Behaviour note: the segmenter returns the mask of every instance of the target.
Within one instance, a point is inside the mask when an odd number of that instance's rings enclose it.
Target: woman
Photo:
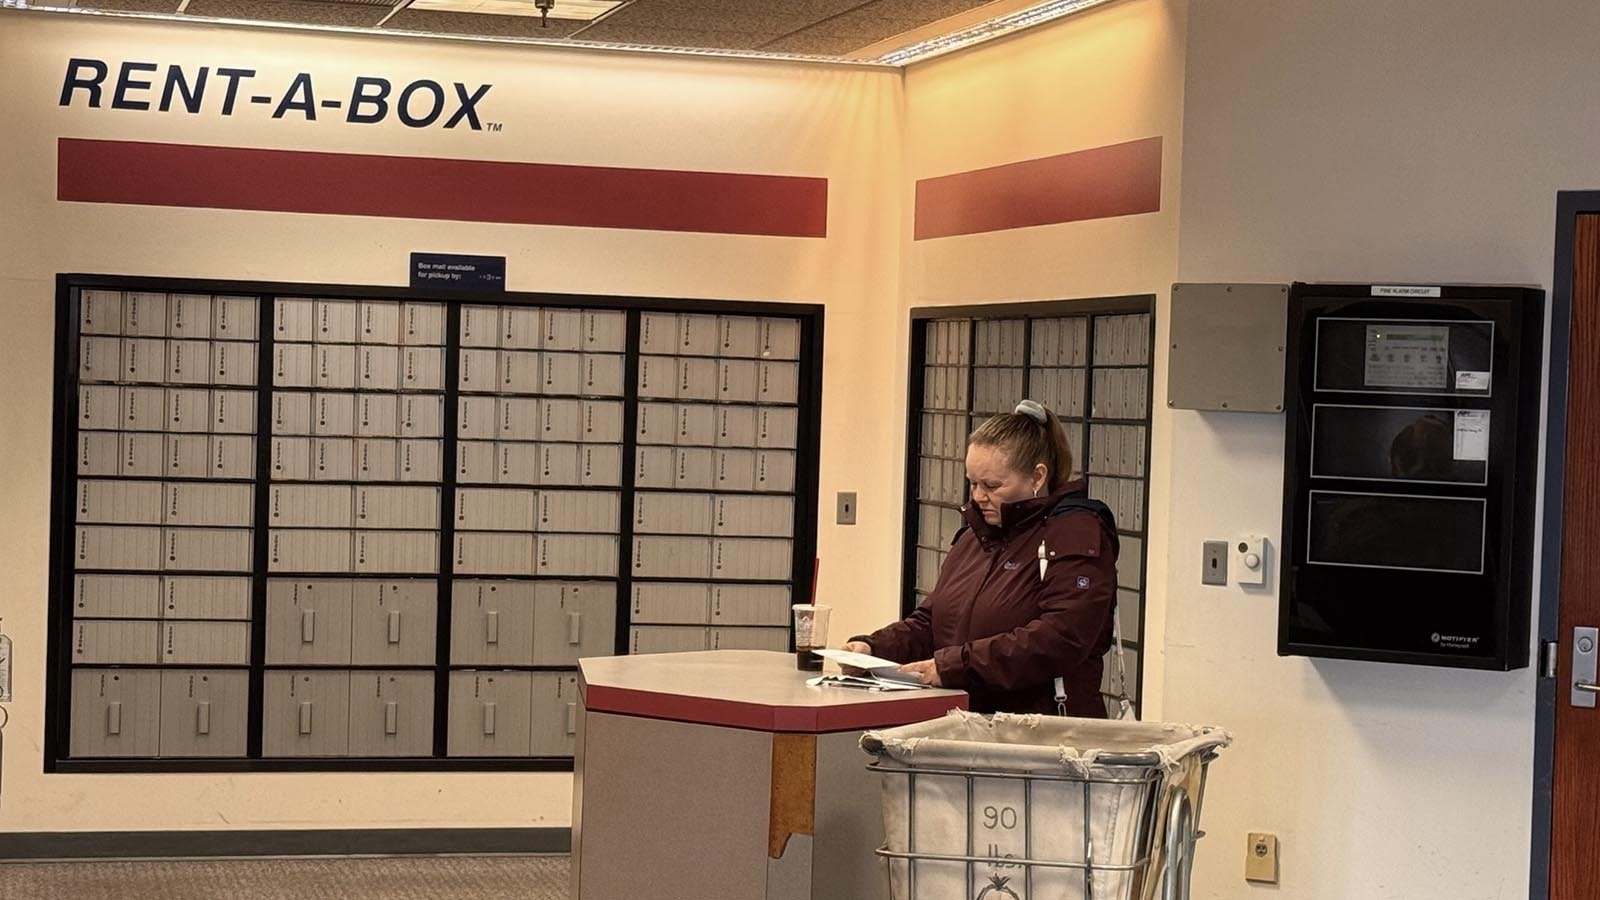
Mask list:
[[[993,416],[971,435],[965,461],[972,500],[961,509],[967,525],[958,532],[934,590],[910,616],[868,635],[854,637],[844,648],[889,659],[929,684],[969,691],[971,709],[980,712],[1057,713],[1057,678],[1064,684],[1066,715],[1105,718],[1107,713],[1099,691],[1104,657],[1112,642],[1118,542],[1109,510],[1086,497],[1083,481],[1068,482],[1073,458],[1062,427],[1050,410],[1026,399],[1012,413]]]

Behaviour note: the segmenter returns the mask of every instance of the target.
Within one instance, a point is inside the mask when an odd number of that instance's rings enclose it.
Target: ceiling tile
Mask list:
[[[625,26],[605,20],[577,35],[578,40],[705,49],[750,49],[772,37],[772,35],[731,31],[716,31]]]
[[[360,28],[374,26],[388,11],[385,7],[304,0],[191,0],[186,10],[187,15],[206,17],[226,18]]]
[[[762,45],[759,50],[775,53],[827,56],[842,56],[876,41],[877,39],[846,35],[833,35],[811,31],[802,31],[797,33]]]
[[[836,53],[847,53],[899,34],[919,28],[944,18],[982,5],[988,0],[877,0],[869,4],[816,23],[803,31],[765,45],[761,49],[785,52],[819,52],[814,50],[802,51],[794,48],[804,46],[843,46],[832,41],[813,42],[802,39],[802,35],[818,38],[855,39],[856,44]]]
[[[859,19],[847,24],[825,24],[762,44],[759,50],[788,53],[813,53],[824,52],[813,48],[824,46],[834,48],[827,51],[830,55],[847,55],[862,48],[908,32],[925,24],[914,20],[890,19]]]
[[[640,27],[656,27],[695,30],[764,32],[781,33],[810,24],[858,5],[862,0],[748,0],[744,2],[698,2],[694,0],[637,0],[617,10],[605,20]]]
[[[399,12],[386,23],[384,29],[444,34],[539,38],[554,40],[563,39],[588,23],[582,21],[550,19],[548,27],[542,27],[538,18],[530,17],[444,12],[432,10],[405,9]]]
[[[78,4],[80,8],[150,13],[176,13],[180,0],[89,0]]]
[[[748,10],[701,11],[694,15],[679,17],[653,13],[647,17],[628,14],[626,8],[599,22],[595,30],[618,31],[727,31],[776,36],[797,27],[802,27],[812,20],[787,17],[770,18]]]
[[[919,25],[930,23],[949,16],[968,11],[987,4],[991,0],[877,0],[869,9],[873,15],[885,18],[898,18],[919,20]]]

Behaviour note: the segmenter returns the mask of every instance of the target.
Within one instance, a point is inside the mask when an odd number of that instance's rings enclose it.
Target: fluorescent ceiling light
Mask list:
[[[873,61],[885,65],[903,66],[928,59],[1003,36],[1102,4],[1109,0],[1049,0],[1036,6],[978,24],[947,35],[928,39],[884,54]]]
[[[499,15],[538,17],[542,14],[531,0],[412,0],[407,9]],[[582,21],[590,21],[600,17],[622,5],[625,0],[556,0],[548,16],[554,19]]]

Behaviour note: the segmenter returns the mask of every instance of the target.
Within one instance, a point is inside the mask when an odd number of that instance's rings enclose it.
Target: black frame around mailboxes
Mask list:
[[[1078,299],[922,307],[911,309],[906,467],[901,614],[908,615],[918,606],[918,564],[919,548],[919,506],[924,503],[920,454],[925,438],[923,412],[930,326],[939,320],[964,320],[970,323],[1022,319],[1024,346],[1032,349],[1034,321],[1042,319],[1084,318],[1087,332],[1083,415],[1062,417],[1065,423],[1082,429],[1082,458],[1075,461],[1090,483],[1090,494],[1096,495],[1091,470],[1093,425],[1131,425],[1144,428],[1142,489],[1138,509],[1139,529],[1129,529],[1119,522],[1119,533],[1127,545],[1131,539],[1141,541],[1140,559],[1132,565],[1138,571],[1138,627],[1122,634],[1123,647],[1136,654],[1130,675],[1134,682],[1130,690],[1136,710],[1142,708],[1145,619],[1143,606],[1147,605],[1149,490],[1155,366],[1156,303],[1153,294]],[[1146,404],[1144,418],[1125,419],[1094,415],[1094,371],[1098,368],[1126,368],[1095,363],[1095,322],[1104,317],[1142,315],[1149,317],[1148,335],[1143,349],[1145,374],[1143,388]],[[971,416],[978,365],[972,364],[977,335],[974,328],[967,332],[966,413]],[[1032,390],[1034,368],[1030,352],[1023,367],[1023,384]],[[1125,628],[1130,618],[1124,610],[1120,615]],[[1119,591],[1133,590],[1119,579]],[[1126,552],[1118,564],[1129,562]]]
[[[70,564],[78,475],[73,461],[79,411],[78,298],[81,289],[221,294],[259,298],[262,305],[257,384],[256,422],[268,423],[271,392],[271,299],[285,296],[439,302],[446,306],[444,422],[456,421],[460,307],[477,303],[551,308],[620,310],[627,313],[627,328],[619,546],[615,651],[628,652],[631,575],[624,562],[632,541],[633,475],[636,441],[641,312],[791,317],[800,322],[800,338],[793,553],[790,584],[797,603],[810,598],[814,590],[821,407],[824,308],[821,304],[514,292],[425,291],[387,286],[240,281],[89,274],[57,275],[48,634],[44,771],[61,773],[315,771],[571,771],[571,757],[445,757],[448,712],[452,519],[441,514],[437,652],[429,671],[435,673],[433,757],[261,757],[266,591],[266,490],[270,460],[269,440],[257,440],[255,520],[248,739],[245,758],[74,758],[68,755],[71,710],[72,568]],[[451,509],[455,487],[455,429],[445,425],[440,510]],[[151,669],[216,667],[152,665],[125,667]]]
[[[1278,654],[1505,671],[1528,665],[1543,339],[1543,292],[1535,288],[1476,286],[1424,288],[1296,283],[1290,295],[1285,384],[1285,469],[1278,635]],[[1488,392],[1472,387],[1481,377],[1463,366],[1464,346],[1450,343],[1448,370],[1457,380],[1441,389],[1391,385],[1318,384],[1319,322],[1340,320],[1411,325],[1473,329],[1476,336],[1491,334]],[[1449,469],[1405,475],[1394,444],[1382,449],[1393,460],[1389,474],[1313,473],[1314,421],[1318,406],[1370,408],[1391,415],[1420,413],[1440,422],[1447,413],[1455,422]],[[1399,497],[1482,504],[1483,528],[1480,571],[1436,571],[1437,566],[1357,565],[1351,560],[1407,552],[1398,542],[1373,541],[1386,516],[1373,511]],[[1338,496],[1375,495],[1369,510],[1355,501],[1323,521],[1324,535],[1339,535],[1351,555],[1342,561],[1310,562],[1313,492]],[[1463,448],[1459,412],[1489,415],[1485,475],[1460,464],[1477,453]],[[1407,535],[1425,543],[1412,552],[1442,554],[1442,539],[1435,533]],[[1370,330],[1356,362],[1365,367],[1374,350]],[[1396,504],[1387,506],[1390,523],[1405,521]]]

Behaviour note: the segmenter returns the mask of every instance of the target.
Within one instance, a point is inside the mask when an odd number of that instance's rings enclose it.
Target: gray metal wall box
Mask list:
[[[1288,287],[1281,284],[1174,284],[1172,289],[1169,339],[1168,404],[1172,408],[1238,412],[1282,412]]]

